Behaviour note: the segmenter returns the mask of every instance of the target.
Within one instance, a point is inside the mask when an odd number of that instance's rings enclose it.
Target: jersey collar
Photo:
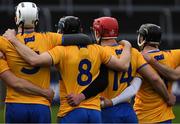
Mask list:
[[[159,52],[161,51],[158,49],[154,49],[156,50],[149,50],[148,53],[152,53]]]
[[[118,46],[120,44],[115,43],[110,46]]]

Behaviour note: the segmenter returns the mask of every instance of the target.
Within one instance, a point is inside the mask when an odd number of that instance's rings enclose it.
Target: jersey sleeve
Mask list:
[[[8,40],[7,42],[7,39],[1,36],[0,37],[0,50],[5,53],[7,49],[8,44],[10,44]]]
[[[138,50],[133,48],[132,51],[134,54],[131,55],[135,55],[137,59],[136,61],[137,65],[137,71],[136,69],[137,72],[143,67],[147,65],[147,63],[143,56]]]
[[[0,74],[7,70],[9,70],[9,67],[7,63],[4,59],[0,59]]]
[[[100,54],[101,60],[103,64],[107,64],[109,61],[111,57],[110,51],[109,53],[108,50],[106,47],[99,46],[100,52]]]
[[[48,39],[48,43],[49,41],[50,46],[54,47],[62,44],[62,34],[55,33],[49,32],[47,33]]]
[[[65,54],[65,48],[62,46],[57,46],[47,52],[51,55],[53,62],[54,65],[59,63],[63,58]]]
[[[179,50],[177,49],[175,50],[171,50],[171,54],[172,54],[173,61],[176,67],[180,65],[180,48]]]

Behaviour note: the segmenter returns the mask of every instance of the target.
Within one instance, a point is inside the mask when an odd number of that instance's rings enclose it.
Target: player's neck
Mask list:
[[[151,50],[155,50],[159,48],[158,47],[146,46],[145,46],[143,50],[143,52],[147,52]]]
[[[106,40],[102,40],[101,43],[102,46],[111,46],[118,43],[116,41],[115,39],[108,39]]]
[[[28,32],[29,33],[34,32],[34,28],[24,28],[24,33]],[[18,29],[18,33],[21,33],[22,32],[22,28],[20,26]]]

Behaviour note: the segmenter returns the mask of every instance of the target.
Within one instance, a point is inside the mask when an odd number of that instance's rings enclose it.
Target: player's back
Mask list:
[[[3,37],[1,37],[0,42],[0,49],[5,53],[8,64],[12,72],[19,77],[30,81],[36,85],[37,85],[43,88],[48,88],[50,84],[50,68],[48,67],[33,67],[28,64],[16,51],[12,44],[9,42]],[[50,49],[56,45],[60,44],[61,40],[61,35],[57,36],[53,33],[38,33],[32,32],[34,33],[26,33],[22,35],[21,34],[17,34],[17,37],[20,41],[21,42],[25,44],[32,49],[38,53],[41,53],[46,51]],[[21,92],[16,91],[9,87],[8,86],[6,98],[6,102],[11,103],[32,103],[49,105],[49,101],[44,98],[45,97],[36,96],[25,94]],[[58,42],[59,40],[59,44]]]
[[[109,69],[108,76],[108,82],[109,82],[108,86],[105,90],[101,95],[109,99],[111,99],[117,96],[123,92],[125,88],[127,88],[130,84],[131,80],[137,75],[138,68],[139,70],[144,64],[145,66],[146,62],[140,52],[134,48],[132,48],[131,51],[131,59],[130,66],[127,72],[120,72],[114,71]],[[116,46],[105,46],[112,55],[117,55],[115,56],[120,57],[121,53],[123,49],[123,46],[120,45]],[[128,99],[127,103],[129,101]]]
[[[150,83],[148,83],[144,79],[140,89],[137,94],[135,100],[134,108],[140,122],[160,122],[174,118],[174,113],[173,115],[172,107],[168,106],[163,99],[153,88]],[[172,68],[175,68],[176,65],[174,64],[172,55],[170,51],[166,51],[152,50],[154,51],[149,51],[151,57],[153,57],[158,61],[161,63],[166,65]],[[170,82],[164,79],[164,83],[165,83],[167,87],[169,92],[171,92],[172,88],[172,82]]]
[[[60,97],[61,103],[60,110],[58,114],[58,116],[63,116],[68,112],[75,108],[70,106],[69,106],[67,102],[65,97],[69,94],[72,93],[76,94],[80,93],[98,76],[100,69],[101,62],[102,63],[106,63],[108,62],[110,58],[110,54],[102,47],[97,45],[88,45],[87,47],[69,46],[66,47],[58,46],[48,52],[51,54],[51,55],[55,64],[59,63],[59,69],[61,73],[62,78],[62,82],[60,85]],[[99,96],[96,96],[84,101],[78,106],[77,107],[93,109],[98,110],[100,110],[100,101]]]

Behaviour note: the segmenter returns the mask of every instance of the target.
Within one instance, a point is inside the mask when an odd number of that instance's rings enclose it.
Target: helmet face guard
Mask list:
[[[143,48],[146,42],[147,43],[154,45],[159,45],[161,41],[161,30],[160,26],[158,26],[154,24],[145,24],[141,25],[141,26],[137,32],[138,33],[137,42],[137,43],[140,48]]]
[[[93,28],[94,36],[97,44],[100,44],[101,40],[101,38],[102,38],[100,33],[98,29],[97,28]]]
[[[137,43],[141,51],[143,49],[146,42],[144,39],[144,37],[140,34],[138,34],[137,39]]]
[[[65,25],[64,18],[61,18],[56,26],[57,26],[57,33],[59,33],[63,34]]]

